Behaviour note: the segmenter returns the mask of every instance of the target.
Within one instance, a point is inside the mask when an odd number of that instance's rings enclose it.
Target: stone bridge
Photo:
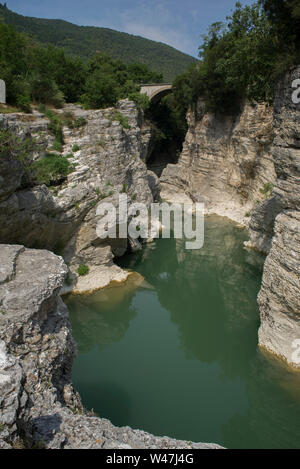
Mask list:
[[[171,92],[172,88],[172,84],[168,83],[161,83],[157,84],[145,84],[141,86],[140,93],[143,94],[147,95],[151,102],[153,100],[158,100],[160,99],[167,94]]]

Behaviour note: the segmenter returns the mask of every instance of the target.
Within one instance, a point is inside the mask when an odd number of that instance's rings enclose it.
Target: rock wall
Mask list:
[[[192,449],[219,448],[213,445],[173,440],[166,437],[156,437],[142,431],[115,427],[108,421],[94,416],[83,409],[79,396],[74,390],[71,381],[71,368],[76,349],[71,333],[67,309],[58,294],[68,270],[62,259],[47,251],[27,249],[18,245],[0,245],[0,413],[0,449],[20,448],[73,449],[173,449],[177,448]]]
[[[300,66],[286,75],[285,79],[279,84],[274,105],[274,122],[275,136],[272,149],[277,177],[272,199],[262,206],[258,212],[254,212],[250,225],[252,242],[271,239],[271,243],[267,241],[271,248],[265,264],[262,285],[258,300],[261,314],[261,326],[259,332],[259,343],[275,354],[279,355],[296,367],[300,368],[300,219],[300,129],[299,125],[300,111],[300,105],[292,103],[292,82],[300,77]],[[269,223],[264,223],[267,218]]]
[[[150,138],[150,129],[144,124],[142,114],[138,112],[134,103],[125,100],[119,102],[117,109],[85,111],[78,106],[70,105],[59,111],[61,115],[71,114],[74,119],[84,119],[85,124],[78,128],[63,127],[64,139],[63,153],[76,168],[61,185],[49,188],[44,185],[25,188],[22,183],[24,176],[19,161],[12,160],[0,161],[0,242],[22,244],[28,247],[49,249],[62,254],[69,265],[71,274],[69,281],[77,282],[75,291],[80,293],[102,287],[114,280],[120,281],[126,279],[127,273],[113,264],[113,256],[123,255],[129,246],[128,240],[100,241],[96,234],[97,217],[96,210],[98,203],[103,200],[117,204],[119,193],[124,192],[135,201],[150,204],[160,191],[157,176],[148,170],[144,163]],[[18,136],[31,136],[38,150],[32,157],[37,159],[52,148],[54,138],[48,130],[49,120],[43,115],[35,111],[33,115],[16,114],[0,115],[0,127],[12,128]],[[81,263],[90,267],[89,275],[83,278],[77,278],[76,270]],[[116,116],[121,115],[130,124],[124,127]],[[77,151],[73,150],[77,145]]]
[[[270,147],[273,139],[273,109],[262,104],[252,105],[246,104],[241,114],[235,117],[204,113],[204,103],[200,100],[195,111],[188,112],[188,129],[182,153],[177,165],[168,165],[161,177],[161,198],[171,201],[204,201],[207,211],[228,217],[243,224],[247,224],[251,210],[265,198],[265,193],[268,187],[272,187],[276,178]]]

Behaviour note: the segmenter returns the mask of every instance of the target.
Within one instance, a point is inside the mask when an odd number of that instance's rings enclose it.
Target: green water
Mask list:
[[[256,297],[260,287],[264,257],[244,249],[243,242],[247,237],[246,233],[222,218],[210,217],[206,219],[205,247],[199,251],[186,251],[182,240],[158,240],[139,253],[122,259],[122,266],[141,273],[148,283],[135,290],[130,283],[84,298],[70,297],[68,301],[74,336],[78,344],[79,351],[73,372],[74,384],[81,394],[85,406],[119,426],[127,425],[154,433],[192,441],[216,442],[229,448],[300,448],[300,375],[289,370],[280,362],[261,352],[257,346],[257,334],[259,319]]]

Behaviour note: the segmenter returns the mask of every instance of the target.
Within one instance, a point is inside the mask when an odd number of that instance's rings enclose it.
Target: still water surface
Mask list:
[[[186,251],[182,240],[159,240],[149,245],[141,252],[122,259],[122,267],[131,269],[141,274],[146,280],[137,290],[135,276],[123,286],[105,290],[89,297],[70,297],[67,302],[70,310],[73,333],[78,345],[79,353],[73,369],[73,380],[82,397],[84,405],[119,426],[127,425],[154,433],[192,441],[215,442],[230,448],[300,448],[300,373],[293,373],[278,361],[260,351],[257,346],[257,334],[259,319],[256,297],[260,287],[264,258],[258,253],[246,251],[242,246],[248,235],[230,222],[218,217],[207,217],[204,248],[199,251]]]

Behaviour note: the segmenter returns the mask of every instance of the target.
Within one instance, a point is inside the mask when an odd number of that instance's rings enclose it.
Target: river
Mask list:
[[[243,247],[248,234],[226,219],[212,216],[206,218],[204,247],[198,251],[186,251],[184,240],[160,239],[146,246],[143,251],[120,259],[120,266],[139,272],[146,280],[137,290],[132,279],[122,286],[106,289],[88,297],[70,296],[67,301],[69,307],[74,336],[78,344],[78,355],[73,370],[73,380],[85,406],[119,426],[127,425],[153,433],[190,441],[218,443],[228,448],[300,448],[300,373],[293,372],[279,360],[260,350],[257,345],[257,333],[259,325],[259,314],[256,299],[260,287],[264,257]]]

